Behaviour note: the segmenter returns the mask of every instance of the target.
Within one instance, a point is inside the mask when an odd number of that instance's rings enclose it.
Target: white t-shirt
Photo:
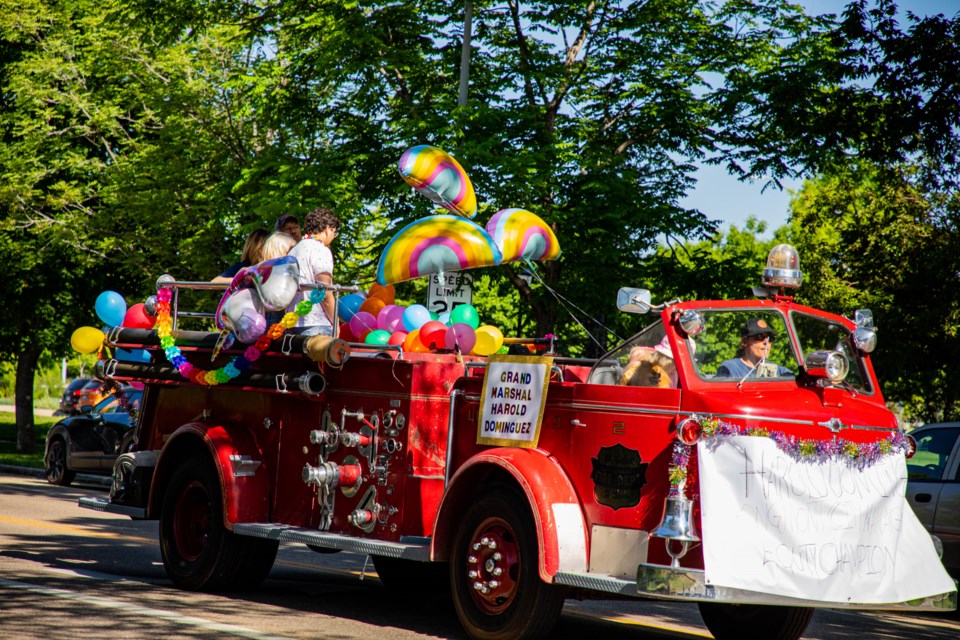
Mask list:
[[[287,254],[297,258],[300,272],[299,283],[317,283],[316,275],[323,273],[332,275],[334,266],[332,253],[322,242],[308,238],[304,238]],[[310,312],[298,319],[298,327],[332,327],[331,323],[324,312],[321,304],[315,304]],[[302,291],[297,293],[293,301],[287,308],[287,312],[293,312],[300,301],[309,299],[311,291]]]

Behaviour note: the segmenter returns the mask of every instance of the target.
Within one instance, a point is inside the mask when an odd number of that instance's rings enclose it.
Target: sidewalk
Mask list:
[[[50,409],[34,408],[34,414],[38,416],[51,417],[55,415],[55,410]],[[11,413],[15,412],[15,406],[11,404],[0,404],[0,412],[6,412]]]

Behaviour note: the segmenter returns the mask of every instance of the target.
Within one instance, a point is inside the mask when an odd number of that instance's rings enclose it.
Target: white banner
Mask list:
[[[511,446],[532,448],[537,446],[552,362],[551,357],[534,357],[493,354],[488,360],[480,406],[477,443],[498,446]]]
[[[905,501],[906,467],[903,457],[891,455],[861,470],[842,461],[797,461],[779,449],[773,440],[763,437],[739,436],[698,443],[705,579],[708,584],[825,602],[852,603],[895,603],[953,591],[954,584],[939,561],[930,537]]]

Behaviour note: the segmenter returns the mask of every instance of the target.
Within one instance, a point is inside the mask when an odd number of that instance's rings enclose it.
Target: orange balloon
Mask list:
[[[359,306],[359,311],[365,311],[376,317],[379,313],[387,304],[382,298],[376,297],[369,297]]]
[[[385,305],[394,304],[395,300],[395,290],[393,285],[381,285],[378,283],[374,283],[370,288],[368,294],[368,299],[373,298],[377,298],[383,300]]]
[[[420,329],[416,329],[408,333],[403,343],[403,351],[423,353],[429,352],[429,348],[422,344],[419,338]]]

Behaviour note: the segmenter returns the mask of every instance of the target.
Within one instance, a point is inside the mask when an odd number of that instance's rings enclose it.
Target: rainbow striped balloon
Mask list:
[[[426,145],[420,145],[411,148],[404,152],[399,161],[398,166],[401,175],[406,182],[420,193],[439,205],[453,212],[468,218],[473,218],[477,211],[477,200],[472,183],[461,166],[452,156],[437,148]]]
[[[406,226],[392,238],[383,251],[377,268],[377,281],[383,286],[431,274],[500,264],[501,254],[493,240],[484,229],[472,221],[452,215],[436,215],[419,219]]]
[[[559,243],[552,229],[537,214],[518,208],[500,210],[490,219],[485,228],[502,254],[501,262],[506,263],[521,260],[553,260],[559,257],[561,253]]]

